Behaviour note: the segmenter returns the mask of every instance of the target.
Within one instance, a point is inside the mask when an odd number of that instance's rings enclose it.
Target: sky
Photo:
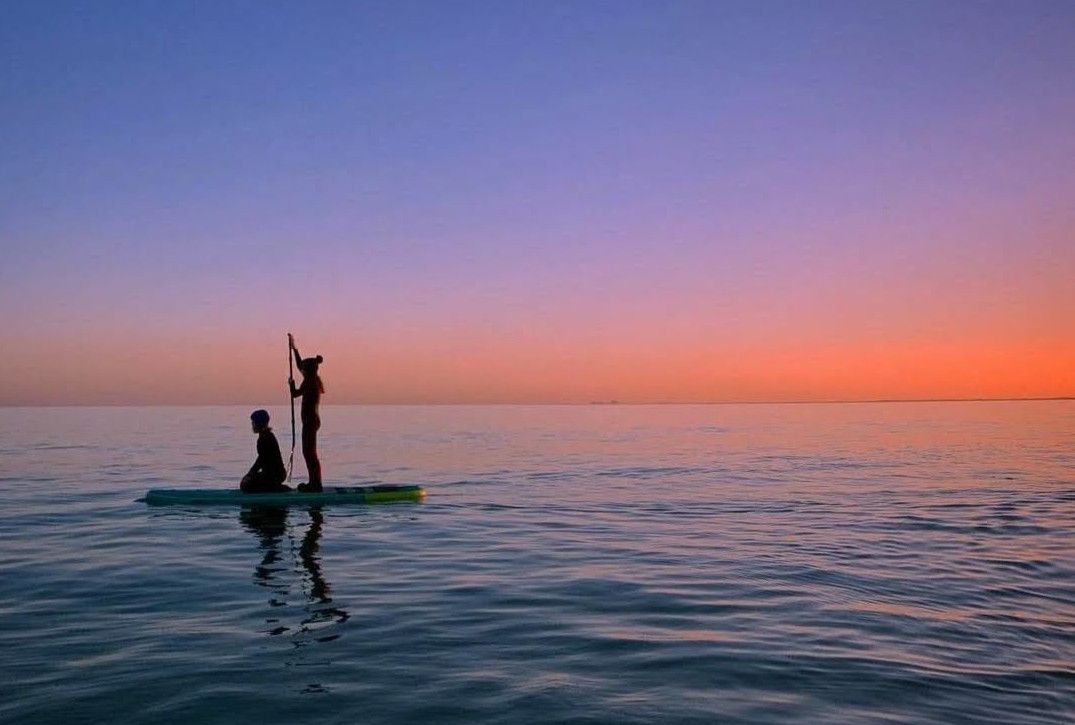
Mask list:
[[[304,355],[322,354],[325,403],[445,403],[709,402],[1075,396],[1075,4],[1067,0],[649,1],[628,0],[307,2],[57,2],[0,4],[0,324],[5,362],[0,405],[269,403],[286,400],[288,330]]]

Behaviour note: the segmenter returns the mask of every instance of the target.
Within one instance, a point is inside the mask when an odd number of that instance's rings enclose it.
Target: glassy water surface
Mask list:
[[[968,723],[1075,723],[1075,401],[827,405],[455,407],[325,407],[321,441],[328,484],[422,483],[430,494],[423,504],[283,509],[148,507],[138,500],[149,487],[233,487],[255,455],[245,407],[0,409],[0,722],[399,723]],[[291,444],[288,414],[284,407],[272,410],[285,455]],[[301,454],[296,452],[296,481],[305,480]]]

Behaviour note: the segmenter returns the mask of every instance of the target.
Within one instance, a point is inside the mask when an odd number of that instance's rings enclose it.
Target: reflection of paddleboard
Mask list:
[[[147,504],[154,505],[182,504],[195,505],[239,504],[244,505],[333,504],[356,504],[419,501],[426,496],[426,491],[419,485],[375,485],[347,487],[325,487],[321,493],[292,492],[270,493],[244,493],[237,489],[153,489],[148,491],[144,499]]]

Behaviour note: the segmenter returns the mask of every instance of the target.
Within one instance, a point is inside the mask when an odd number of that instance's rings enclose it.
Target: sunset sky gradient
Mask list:
[[[575,2],[8,2],[0,11],[0,299],[6,370],[0,381],[0,404],[272,403],[286,396],[288,330],[306,353],[324,355],[325,403],[655,402],[1075,396],[1075,4],[1066,0],[953,2],[648,2],[579,0]]]

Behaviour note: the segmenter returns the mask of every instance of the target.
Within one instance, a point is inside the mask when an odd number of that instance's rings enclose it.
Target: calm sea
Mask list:
[[[423,504],[278,509],[148,507],[138,500],[149,487],[233,487],[254,457],[246,407],[0,409],[0,723],[483,723],[928,724],[1053,725],[1075,722],[1075,401],[816,405],[457,407],[325,407],[322,444],[327,483],[422,483],[430,494]],[[291,444],[289,413],[283,405],[271,411],[286,456]],[[296,483],[306,475],[296,451]]]

